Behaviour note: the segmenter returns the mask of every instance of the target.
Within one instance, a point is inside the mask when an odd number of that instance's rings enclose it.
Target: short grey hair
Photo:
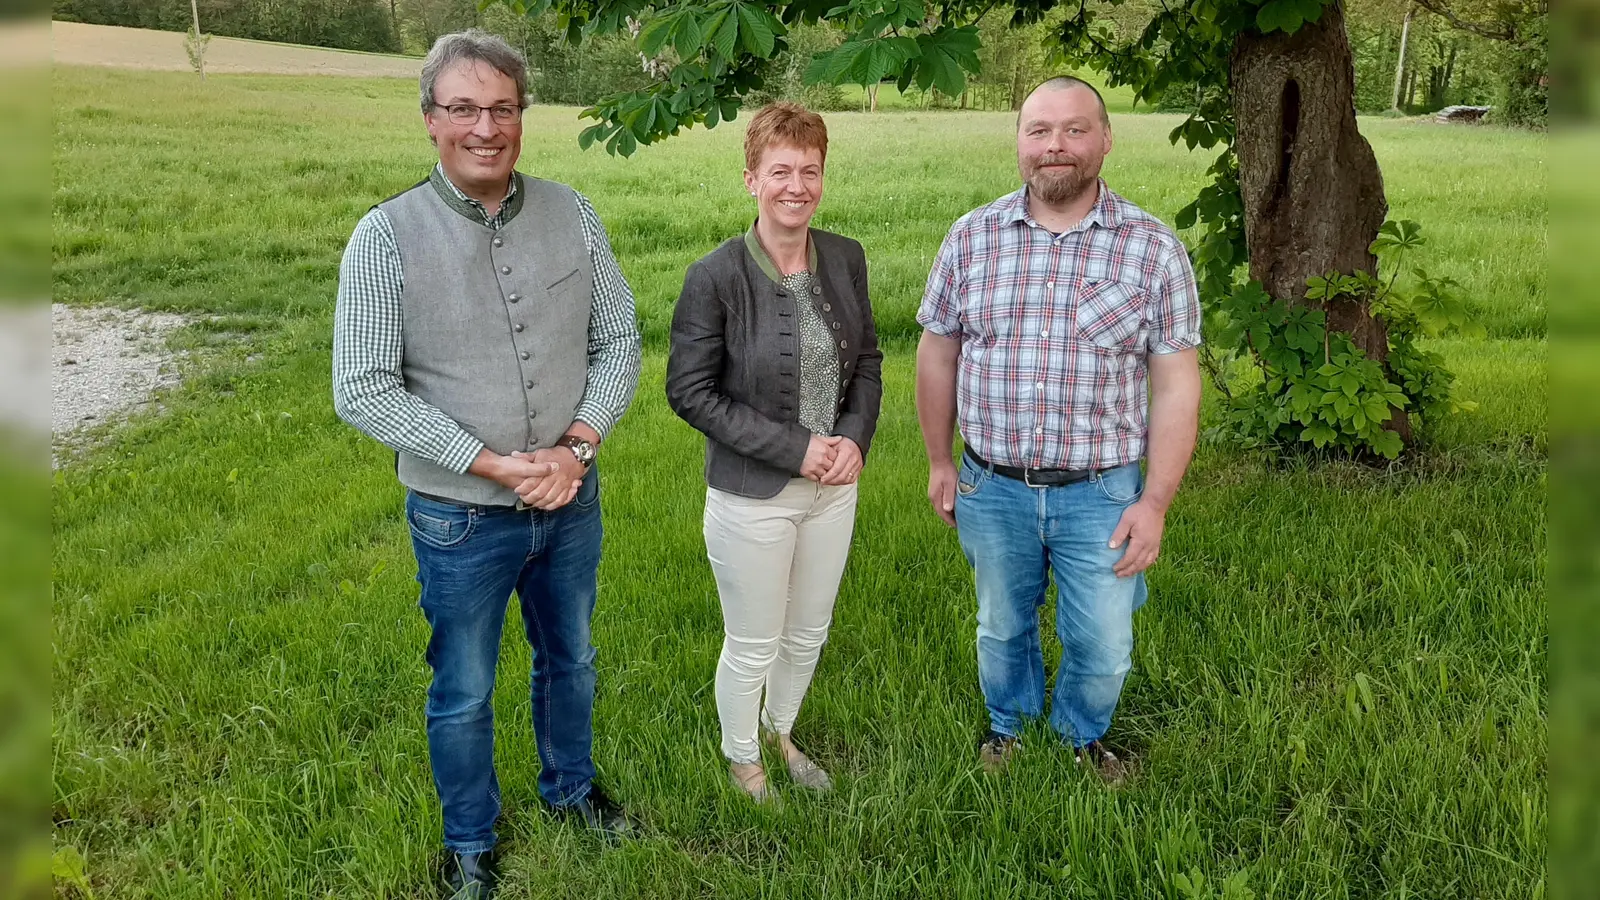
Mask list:
[[[1068,75],[1060,75],[1048,79],[1037,85],[1027,96],[1030,97],[1041,90],[1049,90],[1056,91],[1079,87],[1088,89],[1095,96],[1098,106],[1099,117],[1103,126],[1109,131],[1111,125],[1107,107],[1101,92],[1092,84],[1082,79]],[[1017,118],[1017,127],[1020,128],[1021,120],[1020,107]]]
[[[441,74],[463,63],[483,62],[515,82],[520,105],[529,106],[527,65],[523,56],[500,36],[478,28],[472,28],[464,31],[442,35],[433,44],[423,63],[420,79],[420,96],[422,112],[427,114],[436,104],[434,91]]]

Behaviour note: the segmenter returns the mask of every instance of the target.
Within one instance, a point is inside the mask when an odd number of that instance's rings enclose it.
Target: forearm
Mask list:
[[[337,415],[344,421],[393,450],[424,459],[456,473],[467,472],[485,445],[444,413],[404,390],[397,377],[392,383],[382,372],[369,371],[353,377],[335,379],[334,386],[334,404]]]
[[[574,426],[581,425],[594,433],[585,439],[597,444],[607,435],[627,410],[636,392],[641,366],[639,334],[635,328],[630,333],[612,337],[596,352],[591,354],[584,394],[576,410]],[[580,433],[569,428],[570,433]]]
[[[1192,458],[1197,439],[1200,396],[1200,379],[1197,367],[1192,373],[1182,371],[1153,384],[1150,402],[1146,481],[1142,499],[1163,511],[1169,508]]]
[[[951,462],[956,418],[956,364],[959,353],[959,342],[925,332],[918,346],[916,380],[916,409],[928,460],[932,465]]]

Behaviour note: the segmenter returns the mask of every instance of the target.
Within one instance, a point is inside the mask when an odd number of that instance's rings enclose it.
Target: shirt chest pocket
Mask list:
[[[1146,327],[1144,319],[1145,292],[1135,286],[1112,280],[1085,279],[1077,284],[1077,297],[1074,306],[1074,332],[1079,339],[1108,349],[1126,352],[1138,349],[1145,339]]]

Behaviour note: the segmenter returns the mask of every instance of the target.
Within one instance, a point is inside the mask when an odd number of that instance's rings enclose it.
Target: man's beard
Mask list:
[[[1042,157],[1026,163],[1024,177],[1031,195],[1048,204],[1059,205],[1080,198],[1098,182],[1098,166],[1091,172],[1082,161],[1063,157]],[[1074,162],[1072,168],[1064,170],[1045,170],[1044,165]]]

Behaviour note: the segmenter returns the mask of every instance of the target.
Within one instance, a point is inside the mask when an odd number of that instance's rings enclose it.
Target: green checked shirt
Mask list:
[[[407,390],[402,373],[403,268],[393,227],[385,211],[375,207],[358,223],[347,246],[341,264],[335,316],[333,358],[333,391],[336,408],[347,421],[390,448],[429,461],[458,474],[465,472],[485,445],[449,416]],[[587,335],[587,376],[575,417],[605,437],[627,409],[635,391],[640,371],[640,339],[633,294],[618,266],[602,224],[587,198],[576,194],[584,242],[593,270],[593,295]],[[517,193],[519,178],[513,177],[497,214],[491,217],[481,203],[466,196],[436,167],[435,175],[490,228],[498,230]]]

